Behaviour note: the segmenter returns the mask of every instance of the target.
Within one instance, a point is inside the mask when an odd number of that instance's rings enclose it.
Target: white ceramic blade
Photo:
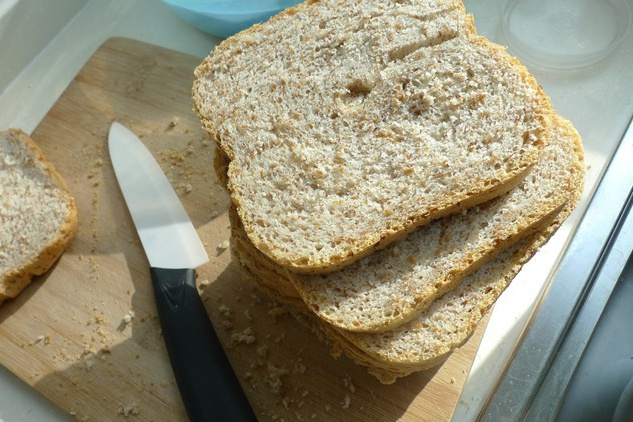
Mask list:
[[[161,268],[195,268],[208,261],[208,257],[199,237],[178,197],[164,173],[154,158],[141,141],[134,134],[121,124],[114,122],[110,127],[108,140],[110,157],[120,187],[151,266]]]

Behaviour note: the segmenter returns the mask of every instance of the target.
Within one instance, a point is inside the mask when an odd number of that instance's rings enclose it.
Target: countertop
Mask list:
[[[0,0],[0,95],[0,130],[15,126],[30,134],[91,55],[104,41],[113,36],[129,37],[187,53],[201,58],[207,55],[220,40],[188,26],[158,0],[60,0],[53,2],[38,0]],[[529,262],[496,304],[454,418],[459,421],[475,419],[512,353],[567,243],[633,111],[633,31],[630,31],[619,51],[602,63],[580,71],[550,71],[528,66],[550,97],[557,111],[573,122],[583,138],[587,165],[586,189],[579,207],[547,245]],[[4,368],[0,367],[0,422],[45,420],[62,421],[73,419],[70,415],[54,406]],[[466,9],[474,15],[478,32],[503,45],[499,29],[502,0],[466,0]]]

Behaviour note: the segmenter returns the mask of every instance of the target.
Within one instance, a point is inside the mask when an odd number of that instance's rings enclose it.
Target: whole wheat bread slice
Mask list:
[[[221,43],[197,69],[192,98],[203,125],[231,160],[228,170],[229,189],[247,233],[254,245],[278,264],[297,272],[323,272],[336,270],[383,247],[432,220],[486,201],[516,186],[533,165],[547,140],[550,103],[527,70],[501,48],[476,35],[471,17],[465,14],[461,2],[428,0],[341,2],[325,0],[304,3]]]
[[[0,223],[0,302],[16,296],[31,282],[33,277],[47,271],[60,256],[73,236],[77,226],[77,212],[75,202],[61,177],[39,149],[27,135],[15,129],[0,133]]]

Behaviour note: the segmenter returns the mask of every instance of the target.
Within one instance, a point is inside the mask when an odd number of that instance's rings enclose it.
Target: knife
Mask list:
[[[157,162],[139,139],[130,130],[115,121],[110,128],[108,138],[109,152],[116,177],[149,262],[157,309],[164,339],[175,378],[190,421],[239,421],[256,419],[217,337],[195,285],[195,269],[208,261],[208,256],[196,231],[174,190]]]

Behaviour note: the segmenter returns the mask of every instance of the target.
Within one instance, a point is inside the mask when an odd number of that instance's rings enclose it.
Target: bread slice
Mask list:
[[[232,241],[238,245],[239,258],[268,284],[263,289],[268,292],[275,291],[278,300],[296,303],[298,291],[289,287],[291,278],[296,288],[303,292],[306,303],[322,316],[327,305],[337,307],[339,315],[352,319],[357,313],[354,304],[365,311],[365,327],[385,319],[372,306],[375,302],[400,306],[397,297],[407,294],[406,300],[417,304],[415,291],[425,293],[424,287],[434,290],[444,279],[443,291],[456,284],[463,276],[521,237],[526,236],[536,227],[545,225],[568,201],[569,196],[581,182],[583,155],[580,139],[570,122],[556,115],[551,143],[546,147],[542,159],[520,188],[516,188],[507,195],[459,215],[436,221],[383,250],[341,271],[321,276],[307,276],[290,274],[255,248],[246,236],[233,206],[229,210],[232,232]],[[400,275],[390,285],[388,279],[374,277],[388,267],[391,273]],[[391,293],[387,289],[395,289],[394,285],[409,286],[407,291]],[[334,322],[340,328],[347,329],[346,324]],[[410,250],[420,244],[426,245],[416,249],[415,254]],[[436,290],[427,299],[440,295]],[[357,288],[368,280],[375,282]],[[485,222],[486,226],[482,229],[480,222]],[[323,319],[332,323],[327,315]],[[512,234],[504,239],[501,235]],[[414,260],[418,265],[412,266]]]
[[[0,222],[0,303],[19,294],[30,282],[33,277],[47,271],[60,256],[75,233],[77,225],[77,212],[75,202],[61,177],[39,149],[27,135],[15,128],[5,132],[0,132]]]
[[[472,22],[459,0],[431,0],[343,2],[327,0],[306,2],[221,43],[196,69],[193,96],[195,107],[206,130],[231,160],[228,171],[230,193],[252,244],[277,263],[293,271],[311,273],[337,270],[383,247],[432,220],[486,201],[516,186],[535,163],[547,139],[549,102],[531,75],[503,49],[476,35]]]

